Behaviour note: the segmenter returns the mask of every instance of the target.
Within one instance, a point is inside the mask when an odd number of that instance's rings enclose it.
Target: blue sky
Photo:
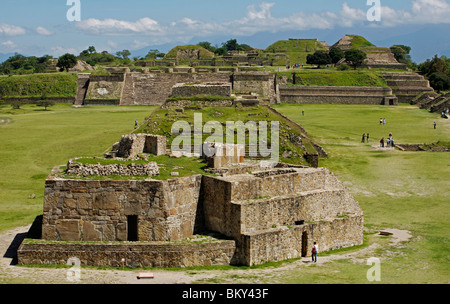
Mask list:
[[[94,45],[98,51],[106,50],[112,53],[127,48],[139,56],[148,49],[157,48],[165,52],[174,45],[210,41],[215,45],[232,38],[238,38],[239,43],[246,43],[259,48],[264,48],[279,39],[296,38],[317,38],[333,44],[345,34],[360,34],[379,46],[389,46],[393,44],[407,44],[413,47],[413,59],[421,61],[434,55],[450,55],[450,39],[448,33],[450,29],[450,0],[379,0],[381,7],[381,20],[377,22],[368,22],[366,13],[370,8],[366,0],[318,0],[314,1],[292,0],[269,0],[265,1],[253,0],[171,0],[163,1],[127,0],[78,0],[81,5],[81,21],[70,22],[65,15],[71,6],[67,5],[67,0],[2,0],[0,14],[0,53],[12,53],[17,52],[27,55],[45,55],[59,56],[66,52],[78,54],[89,46]]]

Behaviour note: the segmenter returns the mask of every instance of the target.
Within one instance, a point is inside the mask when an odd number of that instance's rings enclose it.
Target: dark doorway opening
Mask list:
[[[302,257],[306,257],[307,256],[307,252],[308,240],[307,232],[303,232],[302,235]]]
[[[127,217],[127,241],[135,242],[138,241],[138,216],[136,215],[130,215],[128,216]]]

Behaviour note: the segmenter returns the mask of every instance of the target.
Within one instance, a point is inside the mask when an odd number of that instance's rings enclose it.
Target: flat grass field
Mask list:
[[[356,252],[359,259],[345,258],[307,267],[302,265],[288,267],[276,281],[254,273],[242,274],[235,281],[289,284],[304,283],[367,283],[366,273],[370,266],[366,266],[366,259],[372,256],[381,258],[381,283],[389,284],[430,283],[450,283],[449,210],[450,153],[441,152],[405,152],[378,148],[379,140],[392,132],[397,143],[413,143],[450,142],[450,121],[441,119],[437,115],[407,104],[393,107],[365,105],[297,105],[283,104],[274,107],[303,126],[311,138],[324,147],[329,155],[329,159],[321,159],[320,165],[329,168],[349,189],[362,206],[365,216],[365,242],[362,249],[378,245],[367,257],[360,248],[339,250],[330,254]],[[89,106],[74,109],[71,105],[56,105],[45,111],[35,106],[29,105],[13,111],[10,106],[2,105],[0,111],[0,231],[24,225],[30,225],[36,216],[42,214],[45,179],[55,165],[65,165],[69,158],[100,156],[124,135],[134,130],[134,121],[142,122],[157,108],[148,106]],[[373,237],[380,230],[390,228],[410,231],[412,238],[407,242],[392,245],[387,237]],[[230,280],[228,271],[225,267],[215,282],[226,282]],[[361,143],[362,134],[370,132],[370,143]],[[379,118],[386,118],[386,125],[379,125]],[[319,258],[327,256],[331,253],[319,253]],[[433,128],[433,121],[437,121],[437,130]],[[35,194],[37,198],[29,199],[30,194]]]

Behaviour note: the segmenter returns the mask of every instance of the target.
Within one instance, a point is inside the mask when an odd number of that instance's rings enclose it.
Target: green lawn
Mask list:
[[[379,140],[392,132],[397,143],[429,143],[439,141],[446,142],[450,141],[450,122],[439,118],[436,114],[407,105],[401,105],[397,107],[340,105],[286,105],[275,106],[281,112],[302,125],[307,131],[311,138],[323,146],[329,154],[329,158],[321,161],[320,165],[329,168],[350,190],[365,211],[365,227],[373,233],[379,229],[396,228],[410,231],[413,236],[412,241],[397,247],[389,247],[381,248],[378,253],[383,259],[382,266],[382,283],[448,283],[450,278],[449,218],[450,196],[449,184],[450,178],[450,154],[435,152],[403,152],[395,150],[378,150]],[[369,267],[346,260],[342,260],[318,269],[314,267],[302,271],[302,277],[295,272],[286,275],[284,283],[316,282],[333,283],[367,283],[365,274]],[[362,133],[370,133],[371,137],[370,143],[361,143]],[[386,118],[386,125],[379,125],[379,118]],[[434,120],[439,124],[437,130],[432,129]],[[373,237],[368,237],[369,242],[373,242]],[[302,116],[301,110],[305,110],[305,116]]]
[[[141,123],[156,107],[134,106],[125,107],[109,106],[88,106],[81,108],[74,108],[70,105],[61,104],[50,108],[47,112],[38,107],[33,105],[22,106],[20,110],[12,110],[10,106],[0,106],[0,121],[4,121],[0,128],[0,231],[19,226],[31,224],[35,216],[42,214],[44,187],[44,182],[53,167],[57,165],[65,165],[70,158],[79,157],[100,156],[109,151],[114,143],[120,140],[121,135],[129,133],[133,130],[135,120]],[[30,194],[36,194],[36,199],[29,199]]]

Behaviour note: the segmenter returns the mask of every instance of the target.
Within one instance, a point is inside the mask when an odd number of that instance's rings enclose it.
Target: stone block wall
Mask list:
[[[363,213],[358,203],[341,183],[327,169],[297,168],[277,169],[249,174],[221,177],[204,177],[204,193],[205,227],[236,239],[240,249],[236,255],[241,264],[249,265],[300,257],[305,254],[305,245],[309,253],[313,240],[321,243],[321,251],[362,244]],[[214,188],[214,195],[210,194]]]
[[[153,154],[158,156],[166,154],[167,145],[167,141],[166,137],[157,135],[139,133],[141,134],[137,134],[123,135],[120,142],[115,144],[113,147],[113,151],[117,157],[128,158],[132,158],[136,157],[139,153],[148,153]]]
[[[275,103],[276,99],[276,88],[275,79],[277,77],[273,74],[264,72],[247,72],[245,73],[242,72],[238,73],[233,73],[233,91],[239,94],[245,94],[254,93],[258,94],[261,98],[269,100],[271,103]]]
[[[150,73],[148,74],[134,73],[127,74],[121,101],[121,105],[131,105],[135,104],[146,105],[162,105],[172,93],[172,87],[178,83],[212,82],[223,83],[230,83],[230,79],[231,73]]]
[[[199,95],[219,96],[226,97],[230,97],[232,92],[231,87],[231,83],[214,83],[192,84],[187,84],[183,83],[181,84],[177,84],[172,87],[172,96],[177,97],[189,97]]]
[[[85,177],[92,176],[109,176],[113,175],[130,176],[152,176],[159,175],[159,168],[156,162],[150,162],[146,164],[128,164],[130,165],[116,164],[103,165],[97,164],[82,164],[74,160],[70,160],[67,165],[67,174],[74,175]]]
[[[324,104],[386,104],[386,98],[394,98],[392,89],[385,87],[340,87],[318,86],[280,86],[279,89],[281,102],[290,103],[301,103]],[[396,100],[393,104],[397,104]]]
[[[335,219],[332,221],[324,221],[291,227],[287,226],[254,232],[244,233],[241,238],[242,248],[242,254],[238,256],[243,264],[248,265],[256,265],[265,263],[271,261],[281,261],[283,260],[310,256],[314,241],[318,244],[320,252],[355,246],[363,243],[363,228],[364,224],[362,215]]]
[[[45,187],[43,225],[43,239],[63,241],[128,241],[128,216],[138,216],[138,241],[170,241],[182,239],[193,235],[196,222],[197,206],[200,193],[201,175],[187,177],[164,181],[149,180],[143,181],[107,181],[67,180],[55,178],[47,179]]]
[[[18,250],[18,264],[22,265],[33,264],[56,264],[65,265],[70,258],[76,257],[80,260],[82,265],[93,266],[128,267],[184,267],[199,266],[226,265],[233,264],[236,247],[234,240],[223,240],[219,241],[197,244],[193,243],[183,244],[174,244],[161,242],[147,243],[123,243],[83,244],[57,243],[43,242],[23,243]]]
[[[252,71],[248,72],[238,72],[239,68],[221,69],[216,69],[212,72],[202,73],[197,72],[195,68],[169,68],[164,71],[153,71],[146,73],[140,73],[123,71],[119,76],[117,70],[114,75],[106,76],[95,76],[88,74],[79,75],[76,103],[80,105],[84,104],[85,100],[94,100],[98,99],[105,100],[115,100],[120,99],[120,105],[162,105],[172,93],[172,87],[179,83],[206,83],[210,82],[231,84],[233,90],[244,93],[253,92],[258,94],[263,98],[275,103],[276,97],[275,80],[275,76],[269,73]],[[218,92],[212,92],[214,95]],[[226,95],[228,96],[228,88]],[[221,94],[226,94],[221,91]]]
[[[223,167],[227,165],[243,163],[245,155],[245,145],[228,144],[216,143],[204,143],[202,151],[208,155],[204,155],[208,163],[208,167],[215,169]]]

